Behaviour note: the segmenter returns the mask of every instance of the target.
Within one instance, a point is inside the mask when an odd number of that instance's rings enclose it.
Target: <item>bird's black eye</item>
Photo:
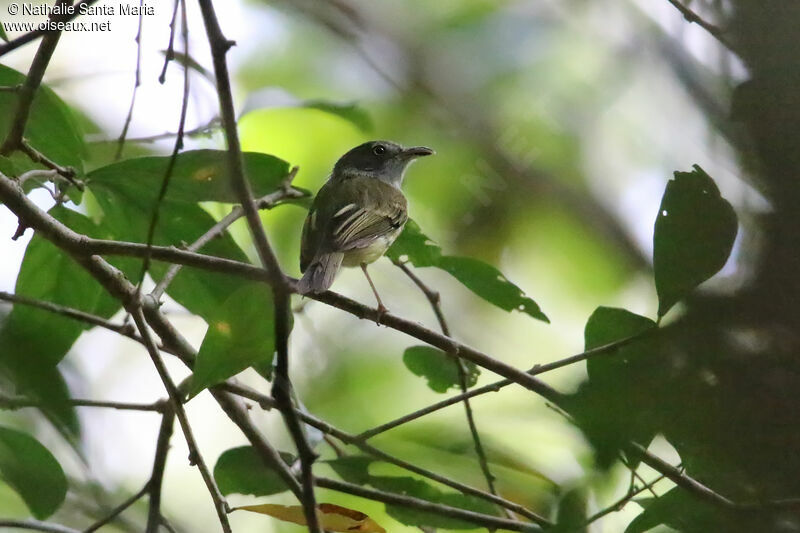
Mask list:
[[[382,145],[378,145],[374,146],[372,152],[376,155],[383,155],[386,151],[386,147]]]

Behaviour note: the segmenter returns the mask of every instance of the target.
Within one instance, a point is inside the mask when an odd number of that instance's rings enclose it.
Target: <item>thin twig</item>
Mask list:
[[[146,348],[163,384],[168,392],[171,405],[177,417],[190,452],[189,460],[191,464],[197,466],[210,494],[222,528],[225,533],[232,533],[227,517],[227,506],[198,448],[195,440],[179,394],[161,358],[154,340],[145,322],[141,307],[134,304],[128,309],[145,343]]]
[[[584,528],[588,527],[592,523],[609,514],[620,510],[635,497],[645,491],[650,490],[659,482],[666,478],[665,474],[658,475],[658,477],[638,488],[632,486],[621,498],[604,509],[597,512],[588,518],[584,524]]]
[[[498,495],[494,484],[495,478],[490,469],[488,459],[480,437],[469,398],[465,396],[462,401],[464,406],[468,425],[472,438],[476,454],[478,456],[479,464],[491,494]],[[441,298],[439,293],[429,288],[406,264],[395,260],[394,264],[400,268],[414,283],[421,291],[428,301],[437,319],[443,334],[450,338],[451,334],[441,307]],[[468,393],[467,370],[464,361],[456,357],[452,359],[457,367],[460,388],[463,394]]]
[[[37,29],[19,36],[5,43],[0,44],[0,57],[24,45],[50,33],[41,27]],[[80,15],[83,6],[89,6],[97,2],[97,0],[82,0],[75,4],[74,9],[71,14],[64,14],[60,20],[66,21],[70,21]]]
[[[131,403],[70,398],[66,401],[70,405],[78,407],[83,407],[104,408],[128,411],[159,412],[163,412],[164,408],[164,404],[161,400],[153,403]],[[37,407],[42,407],[43,403],[38,400],[34,400],[24,397],[13,397],[0,394],[0,409],[4,409],[13,410],[22,408]]]
[[[109,330],[126,337],[143,345],[143,339],[135,333],[135,328],[129,324],[115,324],[99,316],[88,313],[72,308],[15,294],[0,291],[0,299],[18,304],[30,306],[51,312],[65,317]],[[159,350],[174,355],[178,354],[166,347],[159,345]]]
[[[174,42],[177,18],[178,4],[181,0],[175,0],[174,3],[170,24],[169,23],[170,31],[168,45],[165,54],[165,58],[160,75],[159,75],[158,80],[160,84],[164,84],[167,70],[169,63],[175,58],[174,49]]]
[[[706,21],[690,8],[682,3],[680,0],[668,0],[683,16],[688,22],[696,24],[701,27],[722,44],[731,50],[732,47],[728,40],[725,38],[723,30],[717,26]]]
[[[516,513],[544,526],[550,525],[549,521],[521,505],[504,499],[498,496],[456,481],[393,456],[365,442],[357,436],[345,432],[307,413],[297,410],[297,414],[303,422],[337,439],[346,444],[353,445],[366,454],[414,473],[455,489],[463,493],[477,497],[493,503],[500,507]],[[225,383],[219,387],[255,402],[263,409],[281,408],[274,399],[245,386],[231,383]]]
[[[298,167],[293,167],[279,190],[269,193],[256,201],[257,207],[261,209],[270,209],[287,199],[303,197],[307,194],[298,189],[291,187],[291,182],[298,171]],[[186,251],[198,251],[211,241],[220,236],[236,221],[243,216],[243,209],[238,205],[233,207],[230,213],[224,217],[193,243],[186,247]],[[157,299],[161,297],[182,267],[180,264],[172,264],[153,290],[150,295]]]
[[[31,519],[25,520],[8,520],[0,519],[0,527],[6,527],[15,529],[31,530],[52,533],[82,533],[75,529],[57,524],[39,521]]]
[[[542,528],[535,524],[502,518],[453,507],[424,500],[400,494],[382,491],[343,481],[320,477],[316,477],[315,482],[317,486],[382,502],[393,505],[398,505],[422,511],[429,512],[455,519],[467,521],[477,525],[493,529],[501,529],[511,531],[534,532],[541,532]]]
[[[146,244],[149,251],[154,241],[156,228],[159,220],[160,210],[167,192],[176,163],[179,152],[183,149],[184,143],[183,133],[187,115],[189,95],[189,74],[188,69],[184,69],[183,91],[178,130],[173,149],[166,167],[156,201],[153,207],[147,233]],[[182,10],[181,31],[185,50],[187,54],[189,43],[185,0],[180,0]],[[151,254],[147,253],[144,258],[137,288],[137,297],[141,296],[141,289],[145,275],[150,268]]]
[[[84,530],[83,533],[92,533],[112,521],[142,497],[148,491],[150,483],[148,482],[136,493],[128,498],[110,511],[107,515]]]
[[[128,306],[132,306],[135,296],[135,290],[122,273],[97,255],[99,249],[136,256],[148,248],[137,243],[124,243],[94,240],[73,231],[32,203],[14,181],[0,174],[0,200],[22,221],[57,246],[67,252],[115,297]],[[563,403],[562,394],[536,378],[496,360],[481,352],[428,329],[418,324],[388,313],[380,314],[376,310],[330,291],[312,296],[317,300],[336,307],[362,319],[377,320],[390,327],[446,351],[455,349],[458,354],[485,368],[516,382],[556,404]],[[153,256],[174,258],[184,264],[202,265],[217,271],[235,273],[245,278],[269,283],[273,282],[269,272],[246,264],[165,247],[153,247]],[[722,508],[730,508],[732,502],[633,443],[626,451],[674,481],[694,496]],[[191,359],[190,350],[186,350],[182,357]],[[151,342],[152,352],[157,353],[155,344]],[[794,505],[794,501],[790,500],[786,505]]]
[[[139,10],[137,32],[135,37],[136,47],[137,48],[135,70],[135,79],[128,111],[124,123],[123,127],[117,142],[117,147],[113,161],[117,161],[121,158],[129,127],[132,120],[138,89],[141,84],[141,43],[143,20],[143,0],[139,0]]]
[[[227,142],[228,165],[232,184],[244,212],[252,238],[262,264],[272,278],[274,311],[276,360],[275,375],[272,392],[277,402],[284,404],[283,416],[297,449],[301,464],[303,492],[302,504],[310,533],[322,533],[317,514],[316,500],[314,492],[312,468],[317,456],[311,447],[292,405],[288,355],[289,320],[291,315],[290,292],[286,277],[271,246],[261,223],[250,186],[245,175],[226,57],[227,52],[234,43],[225,38],[220,26],[211,0],[199,0],[201,10],[211,50],[219,98],[221,118]]]
[[[61,31],[50,31],[45,34],[35,55],[24,82],[17,92],[17,104],[8,134],[0,147],[0,155],[7,156],[15,151],[19,150],[26,154],[30,159],[57,171],[67,179],[78,185],[75,181],[73,170],[59,165],[52,161],[36,150],[24,139],[24,135],[34,98],[38,90],[61,35]],[[53,7],[54,13],[49,18],[49,22],[60,22],[66,18],[64,14],[56,14],[67,6],[72,6],[72,0],[58,0]]]
[[[510,379],[504,379],[446,399],[365,431],[358,435],[361,439],[368,439],[407,423],[442,409],[460,402],[465,398],[472,398],[492,392],[496,392],[516,382]],[[663,331],[664,327],[658,330],[652,330],[643,334],[635,335],[594,348],[566,358],[542,365],[538,364],[528,370],[528,374],[534,376],[571,365],[597,356],[606,355],[616,352],[623,347],[636,340],[641,340],[644,336]]]
[[[175,411],[171,409],[163,413],[158,435],[151,476],[147,485],[149,496],[149,502],[148,517],[146,529],[146,533],[157,533],[160,524],[162,519],[161,512],[161,497],[164,473],[169,448],[169,444],[173,431],[175,415]]]

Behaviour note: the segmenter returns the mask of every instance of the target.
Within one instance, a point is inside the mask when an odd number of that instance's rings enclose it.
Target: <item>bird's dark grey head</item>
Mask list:
[[[375,178],[397,187],[401,185],[404,173],[409,163],[418,157],[430,155],[435,152],[429,148],[421,146],[405,148],[398,144],[390,141],[377,140],[364,143],[352,149],[340,158],[334,167],[333,174],[333,179],[346,179],[358,176]]]

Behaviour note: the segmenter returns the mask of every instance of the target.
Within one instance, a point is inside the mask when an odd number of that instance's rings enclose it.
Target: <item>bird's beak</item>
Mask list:
[[[403,150],[402,153],[405,157],[413,158],[431,155],[435,154],[434,150],[430,148],[422,146],[416,146],[414,147],[410,147]]]

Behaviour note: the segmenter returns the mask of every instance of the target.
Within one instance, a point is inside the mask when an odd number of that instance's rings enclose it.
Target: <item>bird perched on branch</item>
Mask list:
[[[405,170],[412,161],[419,157],[434,154],[432,149],[421,146],[406,148],[390,141],[370,141],[352,149],[338,160],[329,179],[317,193],[303,227],[301,248],[300,267],[304,274],[296,286],[300,294],[323,292],[330,287],[340,267],[361,267],[377,300],[379,313],[386,310],[367,271],[367,265],[381,257],[398,236],[407,220],[407,201],[401,190]]]

